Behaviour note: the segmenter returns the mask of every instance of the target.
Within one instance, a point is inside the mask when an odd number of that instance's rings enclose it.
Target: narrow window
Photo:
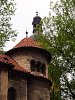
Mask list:
[[[31,62],[31,71],[36,71],[36,63],[33,59]]]
[[[41,72],[44,74],[46,74],[46,68],[45,64],[42,64],[41,68]]]
[[[12,87],[8,89],[8,99],[6,100],[16,100],[16,90]]]
[[[37,64],[37,72],[41,72],[41,62],[38,61]]]

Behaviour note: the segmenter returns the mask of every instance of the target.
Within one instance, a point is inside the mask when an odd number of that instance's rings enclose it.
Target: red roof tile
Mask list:
[[[15,70],[21,72],[27,73],[34,76],[42,77],[47,79],[47,77],[45,75],[37,73],[38,72],[34,73],[36,72],[30,72],[26,70],[22,67],[13,59],[6,55],[2,55],[1,53],[0,58],[0,62],[5,63],[11,65],[13,65],[13,70]]]
[[[9,56],[1,54],[0,57],[0,62],[2,62],[8,64],[12,64],[13,62],[13,61]]]
[[[23,47],[27,48],[30,47],[28,48],[33,48],[31,47],[38,49],[39,49],[39,51],[45,54],[47,58],[48,62],[50,62],[51,58],[51,54],[47,51],[43,49],[40,43],[36,41],[31,38],[25,38],[21,40],[16,46],[5,53],[7,55],[13,55],[15,49],[17,52],[17,49],[21,50],[19,49]]]
[[[8,64],[14,66],[13,69],[19,71],[23,72],[27,72],[24,68],[19,65],[15,60],[6,55],[2,55],[1,53],[0,58],[0,62]]]
[[[40,47],[37,42],[30,38],[25,38],[19,42],[14,48],[25,47],[36,47],[40,48]]]

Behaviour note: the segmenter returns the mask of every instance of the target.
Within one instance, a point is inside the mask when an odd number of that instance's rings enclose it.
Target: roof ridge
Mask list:
[[[40,48],[40,47],[37,41],[36,41],[29,37],[28,39],[27,37],[23,39],[13,48],[25,47],[36,47]]]

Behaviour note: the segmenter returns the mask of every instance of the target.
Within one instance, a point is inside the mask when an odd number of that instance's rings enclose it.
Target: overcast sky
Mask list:
[[[27,28],[28,34],[29,36],[32,35],[32,29],[33,31],[32,27],[33,29],[32,24],[33,17],[36,15],[36,11],[38,11],[38,15],[42,18],[45,16],[48,16],[49,14],[49,8],[50,6],[49,5],[51,0],[19,0],[15,0],[16,4],[16,9],[17,7],[15,14],[16,15],[12,17],[12,21],[10,22],[14,25],[13,26],[12,25],[13,29],[17,30],[19,32],[17,37],[15,43],[10,41],[11,42],[6,43],[6,48],[5,46],[4,50],[8,50],[15,46],[16,44],[24,38],[25,38],[26,34],[25,33]],[[52,0],[53,1],[55,0]]]

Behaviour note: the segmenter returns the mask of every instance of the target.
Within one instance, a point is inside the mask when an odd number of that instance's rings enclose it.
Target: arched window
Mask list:
[[[8,89],[8,99],[6,100],[16,100],[16,92],[15,88],[11,87]]]
[[[31,71],[36,71],[37,70],[36,65],[36,63],[33,59],[30,64],[31,64]]]
[[[42,64],[41,68],[41,72],[44,74],[46,74],[46,68],[45,64]]]
[[[41,72],[41,62],[38,61],[37,64],[37,72]]]
[[[31,68],[31,71],[39,72],[45,75],[46,75],[46,67],[44,63],[43,64],[39,61],[31,60],[30,64]]]

